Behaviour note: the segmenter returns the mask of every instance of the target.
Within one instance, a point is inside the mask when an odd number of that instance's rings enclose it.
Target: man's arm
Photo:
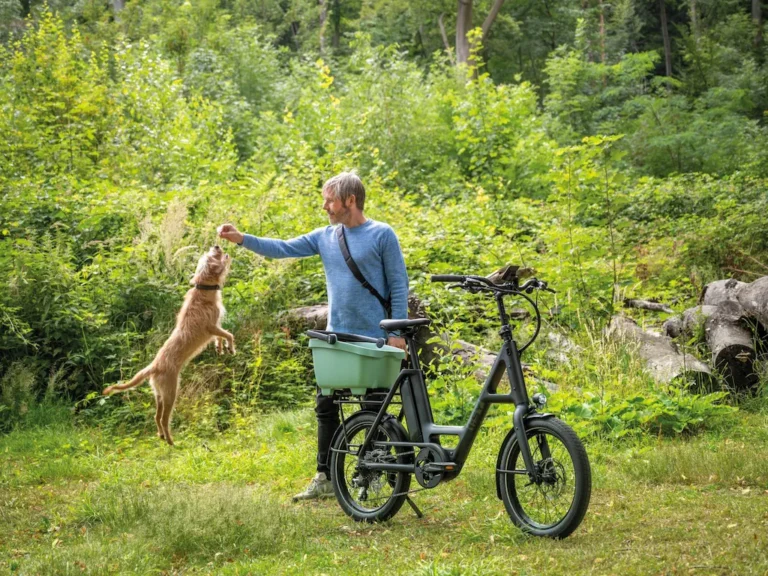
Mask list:
[[[219,236],[243,246],[247,249],[269,258],[293,258],[313,256],[319,253],[316,231],[288,240],[283,240],[257,237],[252,235],[240,233],[232,224],[226,224],[219,227]]]

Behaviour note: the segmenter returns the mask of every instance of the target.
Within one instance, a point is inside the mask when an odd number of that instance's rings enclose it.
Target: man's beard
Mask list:
[[[343,222],[347,217],[349,213],[349,208],[342,208],[342,210],[334,213],[335,214],[329,214],[329,219],[332,224],[337,224]]]

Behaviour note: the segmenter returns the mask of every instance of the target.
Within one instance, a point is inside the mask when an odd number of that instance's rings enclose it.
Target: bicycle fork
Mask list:
[[[513,424],[517,440],[524,463],[530,479],[537,484],[540,482],[540,475],[535,463],[534,463],[532,454],[528,445],[527,434],[525,427],[525,418],[530,407],[522,405],[517,405],[513,415]]]
[[[518,352],[514,341],[510,338],[506,343],[507,357],[507,373],[510,381],[511,395],[515,400],[515,409],[513,415],[513,425],[520,450],[529,478],[536,484],[540,484],[540,475],[533,458],[528,442],[525,421],[526,417],[531,411],[528,396]]]

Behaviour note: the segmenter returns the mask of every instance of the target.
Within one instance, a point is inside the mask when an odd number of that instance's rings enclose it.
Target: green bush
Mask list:
[[[628,435],[651,434],[666,436],[695,433],[705,429],[717,428],[726,424],[737,409],[724,403],[727,392],[718,392],[702,395],[672,388],[665,390],[651,390],[626,397],[619,397],[613,393],[598,394],[586,393],[582,396],[573,393],[561,392],[552,395],[547,407],[573,425],[577,432],[583,435],[595,434],[612,438],[620,438]]]
[[[17,423],[22,420],[35,403],[35,373],[25,362],[19,361],[10,365],[0,380],[0,432],[7,432]]]

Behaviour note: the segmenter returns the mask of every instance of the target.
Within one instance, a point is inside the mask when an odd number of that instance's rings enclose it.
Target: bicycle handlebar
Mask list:
[[[547,291],[555,293],[555,290],[549,288],[547,282],[533,278],[526,281],[523,285],[518,287],[516,284],[496,284],[488,278],[482,276],[466,275],[434,275],[430,277],[432,282],[456,282],[466,289],[475,290],[487,288],[493,291],[511,293],[519,293],[524,292],[530,294],[534,289]]]
[[[535,290],[543,290],[555,293],[554,289],[549,288],[547,282],[535,278],[531,278],[519,286],[516,278],[511,282],[496,283],[489,278],[479,276],[457,275],[433,275],[430,280],[434,282],[456,282],[451,288],[455,287],[464,289],[472,293],[483,292],[493,292],[497,298],[503,298],[503,295],[516,295],[522,297],[530,303],[535,311],[536,317],[536,328],[532,337],[525,345],[518,348],[520,354],[531,345],[538,335],[541,324],[541,316],[536,302],[532,300],[525,294],[530,294]]]

